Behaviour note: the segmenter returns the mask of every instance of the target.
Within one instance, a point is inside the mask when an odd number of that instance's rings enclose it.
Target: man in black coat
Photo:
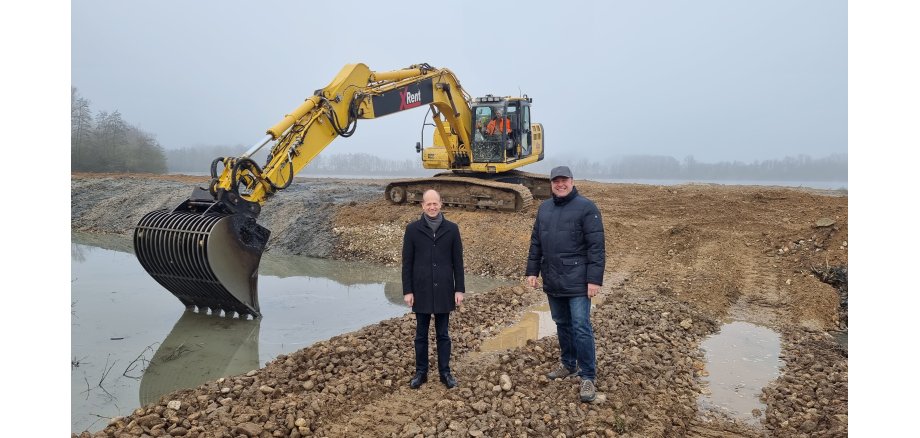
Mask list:
[[[533,228],[526,271],[527,281],[532,288],[537,286],[537,275],[543,275],[543,290],[547,294],[552,318],[556,324],[561,353],[561,365],[546,375],[551,379],[566,378],[577,374],[581,379],[580,398],[583,403],[593,401],[596,396],[596,370],[594,334],[590,319],[591,298],[598,294],[602,285],[605,263],[605,245],[603,224],[599,210],[593,202],[580,195],[575,187],[571,170],[563,165],[550,170],[552,199],[544,201],[539,208]]]
[[[446,220],[441,212],[441,198],[436,190],[428,190],[423,194],[422,215],[420,219],[407,225],[404,236],[402,258],[402,279],[404,299],[416,314],[417,324],[414,342],[416,361],[415,375],[410,382],[410,387],[416,389],[426,382],[429,367],[428,352],[428,334],[431,316],[435,315],[435,327],[440,380],[448,389],[458,385],[450,370],[451,340],[448,333],[449,315],[463,300],[465,290],[462,243],[458,226],[454,223]]]

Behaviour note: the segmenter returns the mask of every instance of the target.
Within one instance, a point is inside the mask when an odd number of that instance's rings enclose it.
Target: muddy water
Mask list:
[[[757,425],[763,417],[766,407],[760,399],[762,389],[779,376],[779,370],[782,364],[779,358],[781,346],[780,336],[769,328],[741,321],[735,321],[722,326],[719,332],[703,341],[701,347],[705,353],[705,372],[709,374],[702,379],[708,386],[699,400],[700,408],[710,410],[744,422],[751,425]]]
[[[333,336],[406,313],[409,309],[403,304],[399,270],[376,265],[299,257],[264,256],[260,267],[259,298],[263,318],[256,320],[230,319],[187,311],[177,299],[152,279],[142,268],[131,251],[130,241],[120,238],[104,238],[75,235],[72,242],[71,283],[72,322],[71,327],[72,386],[71,427],[73,432],[101,430],[111,417],[125,415],[173,390],[191,387],[220,377],[240,374],[259,367],[281,354],[292,352]],[[467,286],[470,293],[484,292],[505,282],[467,276]]]
[[[521,319],[516,323],[502,330],[497,334],[485,340],[480,347],[480,353],[498,352],[524,346],[528,340],[535,340],[556,334],[556,325],[552,319],[548,303],[544,302],[527,308]],[[592,299],[592,311],[603,302],[605,296],[598,296]]]
[[[843,331],[834,331],[830,332],[831,335],[840,346],[843,347],[844,351],[848,351],[848,329]]]

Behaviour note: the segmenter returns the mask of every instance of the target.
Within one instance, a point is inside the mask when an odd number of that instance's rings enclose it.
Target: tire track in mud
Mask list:
[[[756,250],[748,249],[748,255],[738,259],[745,265],[739,270],[741,274],[739,294],[729,311],[729,318],[770,327],[778,327],[780,320],[784,320],[785,304],[788,298],[778,286],[780,280],[775,271],[765,266],[766,263],[773,263]]]

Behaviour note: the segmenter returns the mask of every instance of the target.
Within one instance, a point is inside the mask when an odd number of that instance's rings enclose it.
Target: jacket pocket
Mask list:
[[[575,257],[573,258],[563,258],[562,261],[563,266],[578,266],[585,265],[586,263],[586,258],[579,257]]]
[[[577,257],[567,258],[562,259],[563,268],[560,276],[561,280],[561,289],[566,290],[577,290],[583,288],[587,281],[587,267],[586,258]]]

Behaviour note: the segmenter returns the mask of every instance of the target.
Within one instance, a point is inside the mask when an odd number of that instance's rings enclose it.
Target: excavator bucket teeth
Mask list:
[[[228,316],[237,313],[243,318],[246,314],[261,317],[257,294],[258,266],[270,232],[256,223],[254,219],[238,214],[204,214],[158,210],[146,214],[135,227],[134,240],[135,254],[143,267],[154,279],[179,299],[187,307],[196,306],[201,311],[208,309],[213,313],[225,312]]]

